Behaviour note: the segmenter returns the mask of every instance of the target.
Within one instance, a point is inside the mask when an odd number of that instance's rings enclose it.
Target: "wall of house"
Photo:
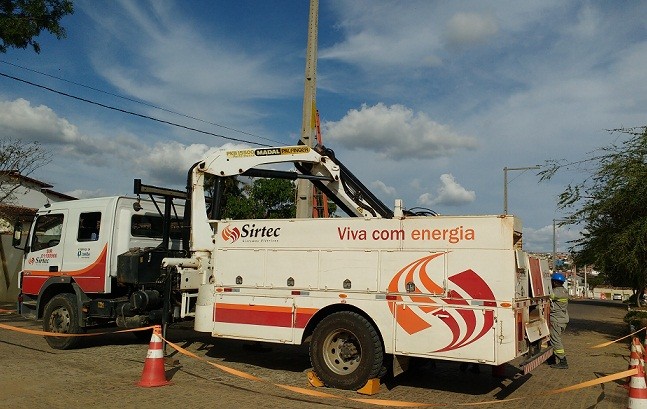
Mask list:
[[[16,302],[19,293],[17,279],[19,271],[21,267],[23,252],[12,247],[12,234],[0,234],[0,301],[5,302]]]
[[[19,206],[37,209],[45,205],[48,201],[52,203],[67,200],[54,194],[52,194],[46,191],[45,192],[41,191],[39,186],[27,184],[19,187],[14,192],[15,199],[12,204],[19,205]]]
[[[622,301],[629,299],[633,293],[632,289],[623,288],[601,287],[597,287],[593,289],[594,297],[596,299]]]

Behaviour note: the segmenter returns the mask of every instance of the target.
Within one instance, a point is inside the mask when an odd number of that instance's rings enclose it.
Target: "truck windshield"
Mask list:
[[[34,232],[31,243],[31,247],[32,251],[37,251],[58,245],[60,241],[64,219],[64,214],[50,214],[48,215],[42,215],[37,218],[35,223]]]

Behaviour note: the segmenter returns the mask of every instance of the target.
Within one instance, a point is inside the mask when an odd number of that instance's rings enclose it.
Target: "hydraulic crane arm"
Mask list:
[[[333,151],[317,144],[315,148],[299,145],[254,149],[230,150],[219,150],[193,166],[189,175],[189,184],[191,204],[192,241],[194,245],[198,243],[196,230],[201,225],[208,225],[208,221],[219,217],[217,209],[218,202],[209,206],[212,210],[211,214],[206,215],[205,188],[205,176],[210,175],[220,178],[239,175],[246,176],[292,179],[309,179],[351,217],[380,218],[393,218],[393,212],[360,182],[334,155]],[[261,167],[265,165],[286,163],[293,165],[299,172],[281,171]],[[213,198],[220,200],[217,187]],[[204,237],[207,231],[205,230],[198,234]],[[205,242],[205,249],[210,243]]]

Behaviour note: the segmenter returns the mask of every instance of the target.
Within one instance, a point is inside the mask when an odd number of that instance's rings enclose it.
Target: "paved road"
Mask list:
[[[148,347],[147,342],[138,342],[132,334],[111,334],[86,339],[81,348],[70,351],[51,350],[42,337],[18,333],[0,329],[0,408],[30,407],[35,408],[77,408],[91,406],[110,408],[156,408],[169,407],[212,408],[331,408],[335,407],[372,408],[380,407],[350,400],[364,397],[353,392],[310,388],[305,375],[310,370],[307,348],[277,345],[254,345],[236,341],[216,339],[191,331],[189,327],[169,329],[168,339],[204,358],[263,378],[267,382],[256,382],[235,377],[196,359],[173,354],[179,361],[179,365],[167,368],[167,376],[174,382],[171,386],[152,388],[137,388]],[[626,309],[615,302],[572,301],[570,307],[571,321],[564,338],[571,369],[558,370],[542,365],[527,376],[521,376],[513,365],[506,366],[505,378],[492,378],[488,366],[481,366],[481,373],[461,372],[458,364],[441,362],[434,365],[428,362],[419,367],[383,384],[379,393],[370,398],[446,405],[450,407],[493,400],[522,398],[497,404],[461,407],[496,408],[626,408],[627,391],[614,382],[556,395],[546,395],[549,391],[626,370],[628,365],[628,342],[619,342],[603,349],[590,349],[592,345],[619,338],[628,332],[627,325],[622,322]],[[279,388],[275,384],[285,384],[333,394],[340,399],[326,399],[304,395]],[[26,321],[14,314],[0,314],[0,322],[10,325],[40,329],[40,323]]]

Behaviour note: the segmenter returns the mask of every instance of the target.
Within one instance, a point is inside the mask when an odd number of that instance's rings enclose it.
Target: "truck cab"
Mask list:
[[[14,245],[24,250],[23,267],[19,274],[19,285],[21,292],[18,305],[19,311],[25,317],[44,320],[44,330],[58,332],[82,332],[85,328],[117,322],[119,326],[130,327],[154,321],[147,310],[158,306],[159,279],[161,259],[181,247],[179,217],[175,217],[175,223],[170,223],[169,240],[164,240],[164,218],[155,202],[120,196],[53,203],[39,209],[24,241],[17,229],[14,235]],[[46,337],[52,346],[66,348],[75,345],[76,337],[60,338]],[[147,307],[134,308],[130,300],[134,293],[150,301]]]

